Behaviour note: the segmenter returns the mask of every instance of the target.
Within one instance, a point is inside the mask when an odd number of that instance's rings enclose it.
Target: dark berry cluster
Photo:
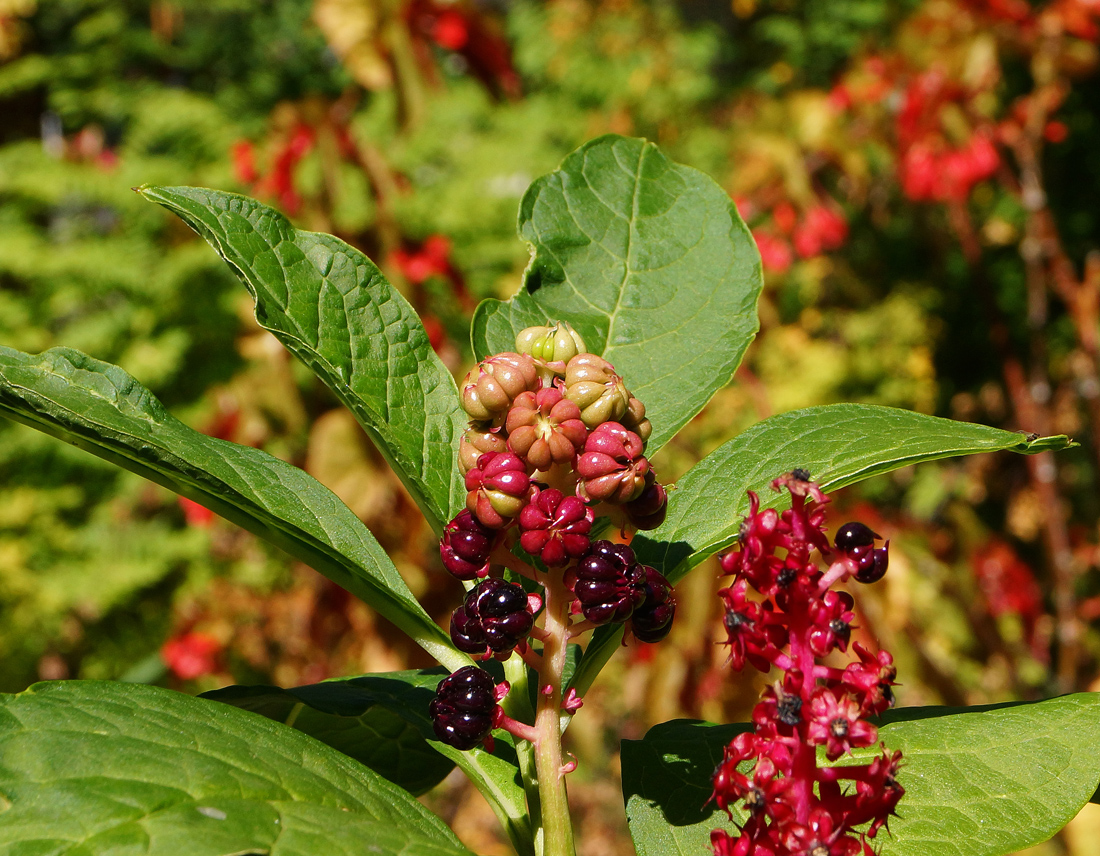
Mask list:
[[[548,594],[552,588],[573,601],[559,635],[581,632],[568,615],[582,615],[588,624],[625,623],[638,641],[657,642],[672,628],[676,605],[671,586],[655,569],[639,564],[629,546],[590,539],[596,518],[606,516],[621,531],[658,528],[665,518],[668,497],[644,453],[652,429],[643,404],[630,393],[610,362],[587,352],[582,338],[565,323],[524,329],[516,339],[516,351],[490,356],[471,371],[461,386],[462,405],[471,420],[457,453],[467,492],[466,509],[446,525],[440,544],[442,563],[457,579],[477,583],[451,619],[451,637],[457,648],[478,658],[507,658],[515,650],[531,662],[540,655],[527,645],[528,634],[543,640],[547,631],[534,625],[543,599],[499,578],[505,568],[529,578]],[[517,546],[536,561],[529,564],[517,558]]]
[[[841,526],[831,546],[824,532],[826,498],[805,472],[796,470],[772,484],[790,490],[792,505],[788,511],[761,510],[758,496],[750,492],[750,512],[741,529],[738,549],[721,557],[722,570],[735,578],[721,593],[727,611],[724,621],[732,666],[739,671],[748,663],[766,673],[773,664],[783,672],[783,678],[767,689],[753,712],[754,732],[741,734],[726,747],[723,760],[714,773],[712,799],[723,810],[742,800],[749,816],[737,837],[718,829],[710,836],[715,856],[814,854],[848,856],[872,852],[868,843],[887,822],[905,791],[896,779],[902,753],[884,751],[869,764],[820,768],[817,763],[818,746],[830,761],[877,742],[877,729],[866,718],[892,706],[895,669],[889,652],[873,654],[857,643],[851,643],[858,660],[843,668],[818,662],[834,651],[847,652],[851,638],[854,601],[847,592],[832,590],[832,584],[850,579],[869,583],[880,579],[888,567],[887,546],[874,547],[879,537],[861,522]],[[818,568],[813,552],[835,557],[826,570]]]
[[[438,686],[436,696],[430,704],[429,709],[435,735],[441,741],[460,750],[468,750],[478,745],[487,737],[499,718],[497,703],[502,695],[489,673],[474,666],[467,666],[444,678]],[[507,685],[501,685],[505,692]]]

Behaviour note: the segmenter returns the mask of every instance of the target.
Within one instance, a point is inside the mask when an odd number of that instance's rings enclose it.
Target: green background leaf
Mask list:
[[[521,292],[508,301],[486,300],[477,308],[471,335],[477,357],[514,349],[515,335],[525,327],[553,320],[569,321],[584,337],[589,350],[612,362],[634,395],[645,404],[654,429],[649,444],[650,453],[660,448],[731,378],[758,327],[756,305],[762,282],[759,254],[727,193],[704,173],[669,161],[655,145],[640,140],[607,135],[587,143],[565,159],[558,170],[535,181],[520,203],[519,232],[534,247]]]
[[[229,704],[286,724],[353,758],[394,783],[415,794],[422,794],[437,784],[454,768],[454,763],[433,749],[422,733],[421,722],[409,722],[415,716],[427,721],[427,710],[439,680],[448,673],[435,668],[430,674],[414,671],[364,676],[287,689],[271,686],[231,686],[204,693],[201,697]]]
[[[876,405],[838,404],[789,412],[766,419],[724,444],[690,469],[669,493],[668,516],[660,528],[637,536],[632,544],[641,561],[661,569],[673,583],[708,556],[732,545],[748,507],[747,490],[757,491],[765,508],[787,503],[786,495],[770,491],[771,480],[798,467],[805,468],[826,493],[908,465],[950,457],[1005,450],[1023,453],[1068,447],[1070,441],[1064,437],[1029,439],[1023,434]]]
[[[415,639],[439,661],[454,669],[469,662],[468,658],[454,649],[447,634],[422,610],[391,561],[366,527],[333,493],[303,471],[264,452],[206,436],[173,418],[151,393],[118,367],[103,363],[71,349],[59,348],[34,356],[0,346],[0,413],[64,440],[190,498],[290,552],[372,606]]]
[[[1092,796],[1100,775],[1100,693],[1083,693],[1042,701],[958,709],[918,708],[896,710],[883,717],[880,738],[890,750],[901,749],[905,756],[898,780],[907,790],[889,827],[893,835],[880,834],[875,840],[884,856],[999,856],[1046,840],[1068,822]],[[707,852],[710,830],[720,827],[732,832],[735,828],[713,804],[703,807],[711,793],[710,778],[727,742],[748,724],[716,726],[681,719],[654,727],[642,741],[623,741],[622,755],[624,793],[630,827],[639,856],[696,855]],[[864,748],[844,763],[864,763],[879,752]]]
[[[240,277],[256,301],[256,320],[326,383],[350,409],[395,470],[437,533],[462,505],[465,495],[455,462],[458,438],[466,428],[454,381],[436,355],[414,310],[366,256],[333,236],[296,230],[282,213],[246,197],[195,187],[142,187],[141,194],[173,211],[205,238]]]
[[[435,668],[343,678],[291,689],[233,686],[207,693],[203,697],[242,707],[285,723],[298,702],[303,706],[294,714],[292,726],[365,763],[380,774],[419,793],[438,782],[456,763],[486,798],[519,853],[533,856],[532,835],[523,788],[519,780],[515,746],[509,736],[497,731],[493,753],[481,747],[461,752],[436,740],[427,709],[440,680],[448,674],[444,669]],[[399,733],[400,745],[377,746],[379,731]]]
[[[138,852],[159,856],[187,856],[362,854],[368,841],[376,853],[415,856],[458,856],[469,853],[442,822],[408,794],[351,759],[310,738],[260,716],[160,688],[104,682],[61,682],[36,685],[20,695],[0,696],[0,850],[9,853],[79,853]]]

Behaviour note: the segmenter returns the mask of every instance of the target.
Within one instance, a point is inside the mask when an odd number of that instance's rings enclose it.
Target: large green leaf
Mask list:
[[[758,327],[756,305],[762,282],[758,251],[726,192],[704,173],[669,161],[651,142],[607,135],[591,141],[566,158],[558,170],[535,181],[520,203],[519,232],[534,250],[520,293],[506,302],[487,300],[478,307],[472,327],[473,346],[479,356],[514,348],[515,334],[523,328],[551,320],[569,321],[584,336],[589,350],[611,360],[634,394],[645,404],[654,428],[649,451],[659,449],[731,378]]]
[[[247,197],[205,189],[184,187],[142,187],[138,191],[177,214],[211,244],[240,277],[256,301],[256,320],[317,374],[351,410],[394,469],[437,532],[463,503],[465,493],[454,462],[457,442],[466,425],[452,377],[435,354],[417,314],[365,255],[330,235],[296,230],[281,213]]]
[[[152,394],[121,369],[61,347],[34,356],[0,346],[0,413],[64,440],[190,498],[290,552],[378,610],[451,669],[469,663],[413,597],[403,579],[367,528],[333,493],[303,471],[264,452],[206,436],[173,418]]]
[[[231,686],[205,693],[201,697],[233,705],[284,723],[355,759],[396,784],[415,794],[422,794],[437,784],[454,768],[454,763],[434,750],[426,740],[419,725],[409,721],[415,711],[424,720],[438,680],[448,673],[438,669],[429,675],[415,671],[363,676],[288,689],[271,686]]]
[[[901,709],[884,717],[879,736],[890,750],[901,749],[905,757],[898,780],[907,790],[889,827],[893,835],[880,834],[882,856],[999,856],[1044,841],[1064,826],[1088,801],[1100,778],[1100,693],[1084,693],[1037,702],[958,709],[930,708]],[[653,728],[642,741],[624,741],[622,751],[623,784],[629,824],[639,856],[695,856],[707,852],[710,829],[735,829],[723,812],[708,804],[711,774],[722,757],[723,746],[748,725],[718,726],[676,720]],[[845,763],[866,762],[875,750],[860,750]]]
[[[831,491],[904,466],[949,457],[1005,450],[1027,454],[1073,445],[1065,436],[1042,438],[880,406],[845,404],[809,408],[768,418],[724,444],[689,470],[669,492],[668,515],[662,526],[651,532],[639,533],[631,543],[640,561],[659,569],[674,584],[706,558],[732,545],[748,508],[747,490],[757,491],[765,508],[787,502],[787,496],[769,490],[772,479],[795,468],[805,468],[824,490]],[[583,694],[618,646],[622,628],[601,627],[588,646],[573,684]]]
[[[448,672],[435,669],[358,676],[290,689],[233,686],[208,693],[203,697],[231,704],[282,721],[359,760],[382,775],[417,792],[429,788],[457,764],[485,796],[520,855],[533,856],[531,828],[512,739],[498,732],[493,753],[479,747],[464,753],[436,741],[427,709],[439,682]],[[379,743],[379,737],[396,736],[398,743]]]
[[[351,759],[294,730],[253,714],[153,686],[102,682],[61,682],[36,685],[23,694],[0,697],[0,851],[5,853],[68,854],[141,853],[151,856],[241,856],[246,853],[276,856],[356,856],[368,852],[406,856],[470,856],[444,824],[407,793]]]
[[[690,469],[669,494],[668,516],[660,528],[639,536],[633,544],[643,562],[662,568],[673,583],[705,558],[732,545],[748,508],[747,490],[758,492],[765,508],[787,501],[768,487],[774,478],[795,468],[805,468],[824,491],[831,491],[907,465],[962,455],[1007,450],[1027,454],[1071,445],[1065,436],[1042,438],[880,406],[841,403],[789,412],[762,421],[726,443]]]

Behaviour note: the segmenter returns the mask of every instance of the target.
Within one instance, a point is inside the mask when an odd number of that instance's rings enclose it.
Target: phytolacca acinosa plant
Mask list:
[[[889,652],[873,654],[855,642],[851,645],[858,659],[844,668],[820,662],[834,651],[848,652],[854,601],[849,593],[831,588],[843,581],[875,582],[888,568],[888,546],[875,546],[880,537],[860,522],[840,527],[831,546],[824,532],[826,499],[805,471],[797,470],[772,482],[773,489],[788,488],[793,506],[784,512],[760,508],[759,497],[750,491],[750,513],[741,527],[739,549],[721,556],[721,566],[734,582],[720,592],[726,606],[725,624],[732,668],[740,671],[747,662],[765,673],[773,664],[784,674],[765,691],[752,716],[754,731],[738,735],[725,749],[723,760],[714,772],[712,801],[732,816],[729,807],[742,800],[748,816],[737,836],[715,829],[710,837],[715,856],[853,856],[873,853],[869,842],[887,822],[905,791],[896,779],[902,753],[884,749],[869,764],[820,767],[816,761],[819,746],[830,761],[878,741],[877,728],[866,719],[892,706],[895,668]],[[812,555],[815,551],[834,560],[822,571]]]
[[[446,525],[440,547],[444,566],[460,580],[475,583],[450,622],[454,645],[478,659],[506,659],[515,651],[539,673],[539,703],[534,726],[509,719],[496,704],[500,692],[488,677],[464,676],[474,696],[460,705],[452,682],[441,684],[432,712],[439,738],[459,748],[472,748],[498,726],[534,743],[558,741],[557,717],[580,706],[575,694],[561,693],[567,641],[597,625],[622,623],[639,642],[657,642],[669,634],[676,610],[670,583],[654,569],[638,563],[629,545],[593,539],[599,517],[623,534],[661,525],[668,500],[644,453],[651,429],[643,404],[632,396],[610,362],[587,352],[582,338],[565,323],[525,329],[517,336],[516,351],[487,357],[468,375],[461,387],[463,408],[472,419],[458,449],[458,464],[467,488],[467,508]],[[562,770],[559,744],[556,774]],[[554,752],[539,748],[539,758]]]

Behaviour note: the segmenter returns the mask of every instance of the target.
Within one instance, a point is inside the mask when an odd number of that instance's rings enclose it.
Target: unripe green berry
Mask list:
[[[565,397],[576,403],[581,410],[581,419],[590,430],[605,422],[621,420],[627,412],[631,397],[622,380],[616,373],[612,365],[602,358],[591,354],[578,354],[567,363],[565,378]]]
[[[586,353],[586,346],[582,337],[567,322],[559,322],[550,326],[536,326],[526,328],[517,335],[516,342],[517,351],[522,354],[527,354],[538,360],[548,363],[555,362],[566,363],[579,353]]]

